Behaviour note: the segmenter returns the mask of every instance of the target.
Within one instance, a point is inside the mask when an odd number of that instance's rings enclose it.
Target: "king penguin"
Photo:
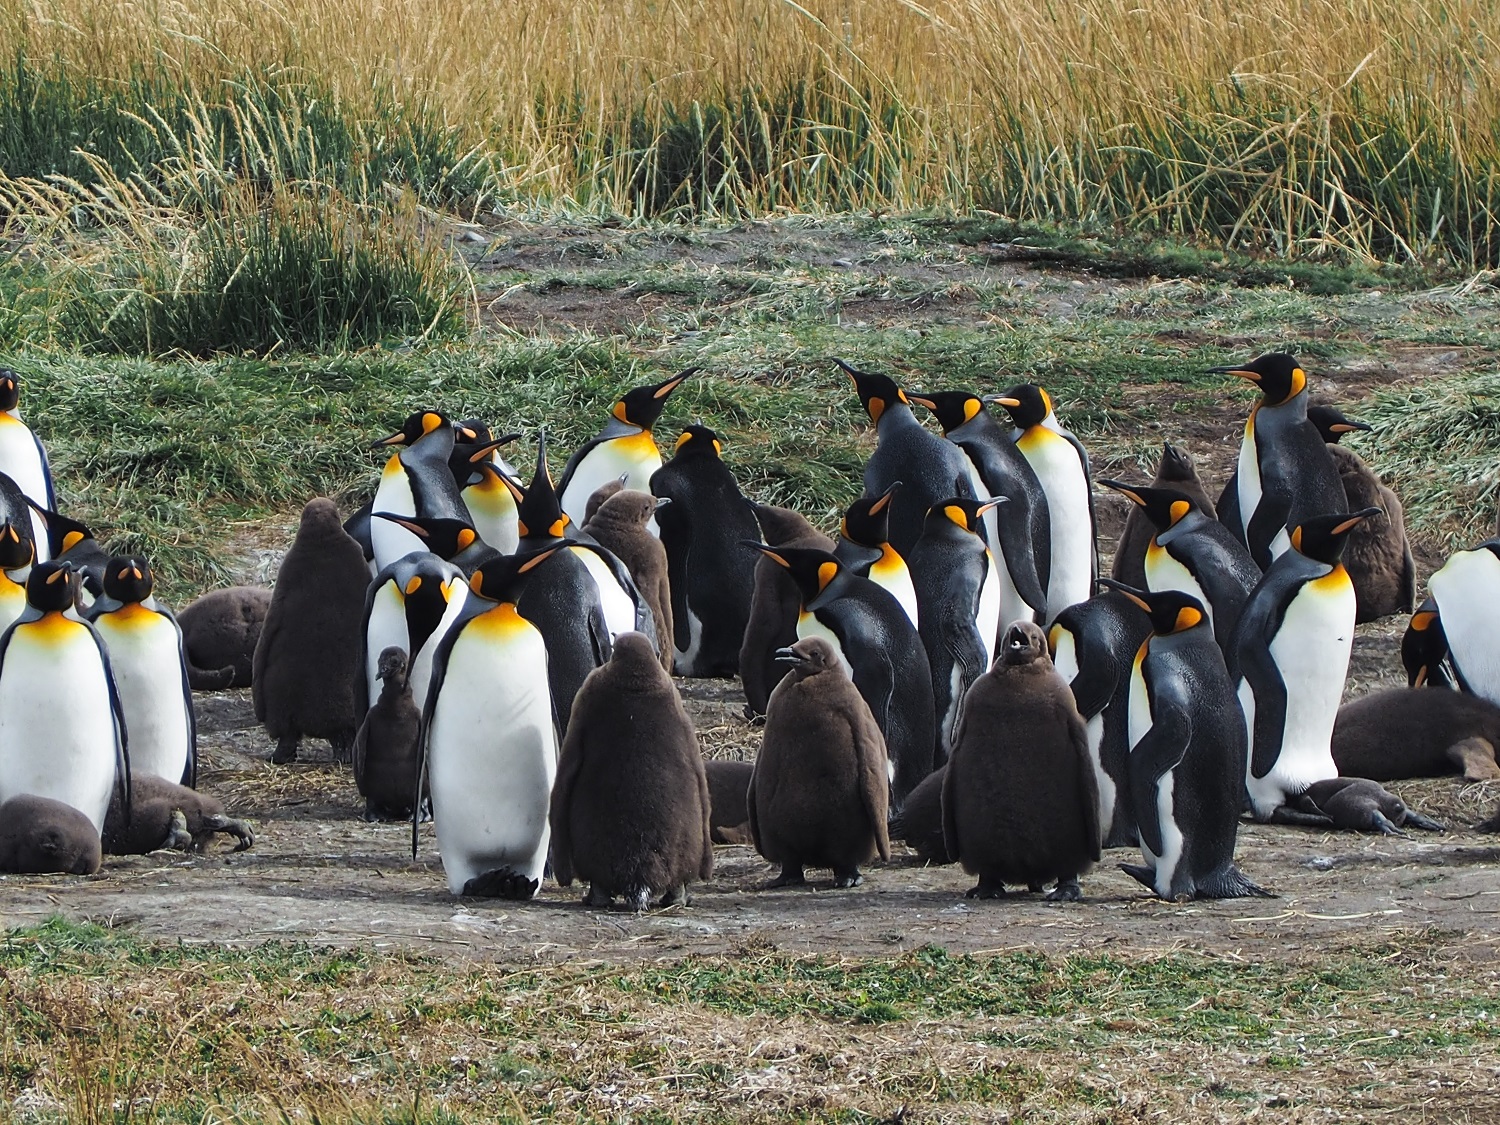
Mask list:
[[[126,727],[104,642],[92,625],[65,615],[75,606],[77,575],[56,561],[34,565],[27,580],[28,611],[0,637],[0,804],[24,794],[57,800],[82,812],[101,833],[113,790],[121,786],[128,806],[130,778]]]
[[[1116,586],[1147,615],[1152,632],[1134,657],[1130,683],[1128,775],[1145,865],[1121,865],[1127,873],[1165,900],[1267,896],[1233,864],[1242,799],[1247,739],[1233,684],[1200,602],[1179,591],[1153,593]]]
[[[879,497],[861,497],[846,510],[841,523],[840,538],[833,552],[840,562],[889,591],[906,612],[913,625],[918,627],[918,602],[916,590],[908,564],[889,542],[889,505],[900,482],[895,482]]]
[[[1308,419],[1308,376],[1293,355],[1272,352],[1245,364],[1214,368],[1212,372],[1237,376],[1255,383],[1262,393],[1246,423],[1235,473],[1218,501],[1218,518],[1246,543],[1255,562],[1263,570],[1288,548],[1289,531],[1311,517],[1348,512],[1347,503],[1339,474],[1317,428]]]
[[[460,423],[460,429],[475,434],[475,441],[459,441],[450,457],[450,467],[461,490],[461,497],[471,525],[484,541],[502,553],[514,553],[518,542],[516,493],[503,478],[514,480],[514,473],[498,456],[498,448],[522,436],[517,432],[494,438],[487,425],[475,418]]]
[[[606,428],[576,451],[566,464],[557,489],[562,508],[574,525],[581,526],[586,522],[588,499],[600,486],[625,476],[624,487],[650,493],[650,478],[662,465],[661,455],[652,435],[652,429],[671,394],[698,369],[690,368],[660,383],[633,389],[612,405],[610,421]]]
[[[1116,547],[1111,568],[1111,577],[1117,581],[1136,588],[1146,588],[1145,565],[1147,548],[1156,530],[1143,508],[1133,505],[1128,513],[1124,529]],[[1164,443],[1152,487],[1172,489],[1186,494],[1199,510],[1212,519],[1217,518],[1215,505],[1202,485],[1190,455],[1168,443]]]
[[[802,595],[783,565],[763,555],[756,562],[750,614],[740,655],[741,678],[746,698],[745,717],[752,720],[765,715],[771,693],[787,672],[787,664],[778,660],[776,652],[795,643]],[[763,541],[773,547],[811,548],[832,553],[836,545],[794,510],[747,502],[759,525]]]
[[[1250,751],[1244,780],[1256,819],[1265,821],[1314,782],[1338,776],[1329,743],[1344,688],[1355,625],[1355,595],[1341,556],[1349,532],[1378,508],[1360,512],[1311,517],[1291,531],[1288,551],[1277,558],[1248,597],[1226,656],[1242,709]]]
[[[382,692],[381,655],[387,648],[398,648],[405,657],[404,678],[411,692],[414,707],[420,712],[426,700],[434,655],[464,610],[468,594],[467,576],[458,566],[429,551],[416,551],[402,557],[383,569],[366,590],[362,622],[361,674],[356,681],[355,714],[361,723]]]
[[[136,776],[148,775],[195,788],[197,767],[196,726],[182,633],[173,615],[154,601],[154,577],[147,561],[140,556],[113,557],[105,574],[103,595],[95,601],[87,616],[105,642],[130,742],[132,771]]]
[[[79,605],[85,608],[103,593],[103,578],[111,555],[99,542],[87,526],[55,511],[43,511],[33,508],[33,514],[41,517],[46,527],[47,547],[45,551],[38,547],[38,553],[46,555],[49,560],[62,562],[80,576],[78,588]]]
[[[21,419],[19,408],[20,378],[14,370],[0,367],[0,473],[7,475],[34,504],[45,510],[55,510],[55,491],[46,453],[40,440]],[[40,515],[32,514],[32,536],[37,552],[37,561],[45,561],[50,557],[47,552],[48,536]]]
[[[372,512],[433,518],[468,518],[468,511],[449,462],[458,436],[456,425],[437,411],[419,411],[409,416],[398,431],[373,443],[371,448],[400,447],[387,460],[372,506]],[[391,522],[370,521],[369,531],[376,573],[410,552],[425,549],[420,541],[407,530]]]
[[[1437,608],[1457,684],[1462,689],[1500,706],[1500,538],[1489,540],[1470,550],[1455,551],[1428,582],[1429,593]]]
[[[904,558],[921,535],[928,509],[950,496],[973,497],[966,457],[957,447],[927,430],[914,416],[906,393],[888,376],[859,371],[840,360],[835,360],[853,381],[860,399],[876,430],[877,445],[866,464],[863,476],[865,496],[883,496],[896,481],[902,484],[890,506],[889,522],[890,542]]]
[[[25,582],[35,558],[35,548],[30,535],[31,527],[29,519],[24,516],[19,520],[7,519],[0,525],[0,632],[21,616],[26,607]]]
[[[471,593],[460,620],[437,651],[422,726],[422,749],[418,777],[426,774],[436,836],[451,894],[527,900],[535,896],[544,871],[550,839],[549,802],[557,768],[558,734],[548,680],[548,650],[540,632],[517,612],[516,598],[528,575],[563,548],[555,546],[511,556],[498,556],[483,564],[470,579]],[[419,791],[413,791],[412,855],[417,853]]]
[[[1456,689],[1457,683],[1445,634],[1436,601],[1432,597],[1426,598],[1413,614],[1401,642],[1401,660],[1408,677],[1408,686]]]
[[[1047,496],[1051,538],[1050,566],[1045,615],[1048,624],[1067,606],[1086,600],[1092,593],[1098,571],[1095,518],[1087,454],[1080,441],[1058,423],[1050,394],[1035,384],[1021,384],[990,400],[1005,407],[1015,424],[1014,439],[1019,450],[1032,467]]]

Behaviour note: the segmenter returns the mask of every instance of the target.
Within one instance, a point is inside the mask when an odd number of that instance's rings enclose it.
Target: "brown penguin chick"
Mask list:
[[[123,817],[121,800],[118,791],[112,798],[105,822],[102,841],[104,853],[114,855],[142,855],[160,849],[192,850],[202,852],[215,834],[222,833],[236,837],[235,852],[248,850],[255,843],[252,829],[242,821],[228,817],[221,802],[197,791],[155,776],[139,775],[132,778],[129,823]]]
[[[1147,589],[1144,567],[1147,549],[1156,529],[1143,507],[1132,503],[1113,560],[1110,577],[1138,589]],[[1205,489],[1188,453],[1164,442],[1158,469],[1151,487],[1175,489],[1188,495],[1210,519],[1216,518],[1215,505]]]
[[[713,868],[708,784],[695,729],[671,680],[649,639],[638,632],[618,634],[609,662],[590,672],[576,695],[561,750],[551,799],[552,861],[560,885],[569,886],[575,878],[591,883],[585,905],[607,908],[616,896],[638,911],[645,909],[654,894],[662,893],[661,906],[688,904],[687,883],[710,878]]]
[[[89,875],[98,871],[102,861],[101,840],[85,813],[54,799],[24,794],[0,804],[0,873]]]
[[[1344,704],[1337,713],[1331,741],[1332,756],[1341,776],[1387,781],[1448,775],[1458,772],[1468,781],[1500,780],[1500,768],[1496,762],[1496,748],[1500,746],[1500,707],[1468,693],[1427,688],[1399,688],[1376,692]]]
[[[751,844],[747,796],[748,785],[755,765],[751,762],[725,760],[706,760],[705,764],[711,807],[710,816],[711,838],[714,844]]]
[[[832,645],[820,637],[808,637],[776,654],[791,670],[771,694],[761,750],[755,762],[747,796],[751,833],[758,853],[782,869],[766,889],[803,883],[805,866],[832,867],[835,888],[854,887],[862,881],[858,868],[878,854],[883,861],[891,858],[888,833],[889,767],[885,740],[867,704],[844,670]]]
[[[176,618],[182,631],[190,687],[194,690],[216,690],[245,687],[251,685],[253,656],[272,597],[271,589],[259,586],[238,586],[208,592],[180,611]]]
[[[345,758],[362,717],[355,713],[356,677],[362,674],[364,597],[371,576],[360,545],[344,531],[334,503],[318,497],[304,508],[298,533],[282,563],[254,658],[252,690],[256,717],[278,744],[271,760],[279,764],[294,761],[300,740],[306,736],[327,739],[340,759]]]
[[[900,839],[913,849],[921,860],[931,865],[944,865],[954,863],[954,858],[949,854],[944,836],[942,809],[942,792],[947,768],[945,764],[938,768],[909,793],[899,812],[891,819],[889,830],[892,838]]]
[[[659,657],[665,670],[670,674],[673,661],[673,621],[666,552],[660,540],[648,531],[648,523],[662,502],[648,493],[617,488],[599,506],[582,529],[622,561],[651,610],[655,624]],[[610,486],[605,485],[593,494],[596,498]]]
[[[366,820],[404,820],[410,818],[420,768],[419,739],[421,715],[414,702],[409,682],[407,654],[401,647],[391,646],[382,650],[377,659],[377,671],[382,684],[381,694],[365,716],[353,743],[353,770],[358,791],[366,799]]]
[[[591,494],[586,503],[584,523],[585,527],[592,520],[603,503],[611,497],[624,489],[624,482],[627,477],[623,476],[619,479],[610,481],[602,485]]]
[[[801,602],[800,592],[784,567],[764,555],[757,562],[754,572],[752,599],[739,664],[746,699],[745,718],[752,719],[765,715],[772,691],[787,673],[788,666],[776,659],[776,653],[797,641],[796,624]],[[766,505],[752,504],[765,543],[774,547],[812,548],[832,552],[835,548],[834,541],[816,530],[804,517],[792,510]]]
[[[1410,613],[1415,606],[1416,568],[1405,531],[1403,508],[1395,492],[1383,483],[1356,453],[1339,445],[1327,447],[1339,472],[1351,513],[1375,506],[1384,512],[1365,519],[1349,535],[1342,560],[1356,592],[1356,623],[1364,623],[1398,613]]]
[[[1405,835],[1399,830],[1407,825],[1427,831],[1445,831],[1441,824],[1407,807],[1401,799],[1372,780],[1342,776],[1314,783],[1298,797],[1297,802],[1303,812],[1325,816],[1335,828],[1353,831],[1370,831],[1388,835]]]
[[[968,690],[941,796],[947,851],[980,880],[967,897],[1003,898],[1007,882],[1039,890],[1046,881],[1057,880],[1049,901],[1076,901],[1082,896],[1078,878],[1101,857],[1097,785],[1087,746],[1086,729],[1068,685],[1052,665],[1045,633],[1032,622],[1016,622],[1007,628],[995,664]]]

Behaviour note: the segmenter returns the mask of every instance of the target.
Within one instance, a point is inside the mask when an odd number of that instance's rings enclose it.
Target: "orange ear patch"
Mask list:
[[[1194,607],[1183,607],[1178,612],[1173,632],[1180,632],[1200,624],[1204,619],[1204,614]]]
[[[1174,524],[1183,518],[1191,511],[1192,506],[1189,501],[1182,500],[1178,500],[1171,503],[1169,511],[1171,519]]]
[[[825,588],[834,578],[838,572],[838,565],[834,562],[823,562],[818,569],[818,579],[820,591]]]

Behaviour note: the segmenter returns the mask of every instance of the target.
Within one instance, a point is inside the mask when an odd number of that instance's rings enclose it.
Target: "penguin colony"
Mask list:
[[[1376,783],[1436,771],[1500,777],[1500,538],[1454,555],[1433,578],[1420,608],[1398,500],[1339,439],[1366,426],[1308,402],[1309,376],[1291,354],[1214,369],[1257,386],[1233,477],[1214,503],[1185,454],[1166,445],[1154,482],[1101,481],[1133,505],[1111,578],[1100,579],[1090,459],[1041,386],[919,392],[843,363],[877,440],[835,542],[798,513],[745,498],[712,428],[687,426],[664,463],[652,427],[692,370],[621,395],[604,429],[551,477],[544,433],[524,482],[486,422],[422,409],[370,448],[391,450],[372,500],[342,524],[330,500],[310,501],[271,596],[246,588],[207,595],[178,621],[154,601],[148,560],[112,556],[56,508],[44,450],[18,416],[19,379],[0,371],[0,870],[92,873],[104,852],[201,847],[219,831],[250,847],[253,831],[198,793],[191,691],[252,683],[257,717],[277,743],[272,762],[294,761],[302,738],[322,738],[351,763],[368,819],[411,820],[413,855],[429,817],[452,894],[530,900],[546,877],[586,883],[589,907],[687,904],[690,884],[712,878],[714,843],[749,841],[780,872],[767,886],[801,885],[810,866],[848,888],[900,838],[929,863],[959,863],[978,880],[970,897],[1002,897],[1010,886],[1072,902],[1105,848],[1139,849],[1123,869],[1163,900],[1268,894],[1235,865],[1236,829],[1246,808],[1257,820],[1385,832],[1439,828]],[[671,675],[743,678],[747,717],[765,725],[755,763],[706,763]],[[1412,687],[1340,707],[1355,622],[1416,608],[1402,650]]]

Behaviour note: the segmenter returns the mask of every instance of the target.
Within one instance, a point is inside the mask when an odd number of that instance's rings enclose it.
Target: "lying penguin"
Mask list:
[[[1298,822],[1312,826],[1326,826],[1345,830],[1377,832],[1384,835],[1406,835],[1399,830],[1405,826],[1436,832],[1446,831],[1443,825],[1407,807],[1401,799],[1373,781],[1357,778],[1337,777],[1314,783],[1294,800],[1299,814]]]
[[[141,855],[161,849],[203,852],[215,834],[224,833],[236,837],[235,851],[245,851],[254,845],[254,833],[245,822],[227,816],[223,805],[214,798],[155,776],[141,775],[132,779],[129,819],[123,815],[123,807],[118,793],[111,801],[102,835],[104,853],[114,855]]]

